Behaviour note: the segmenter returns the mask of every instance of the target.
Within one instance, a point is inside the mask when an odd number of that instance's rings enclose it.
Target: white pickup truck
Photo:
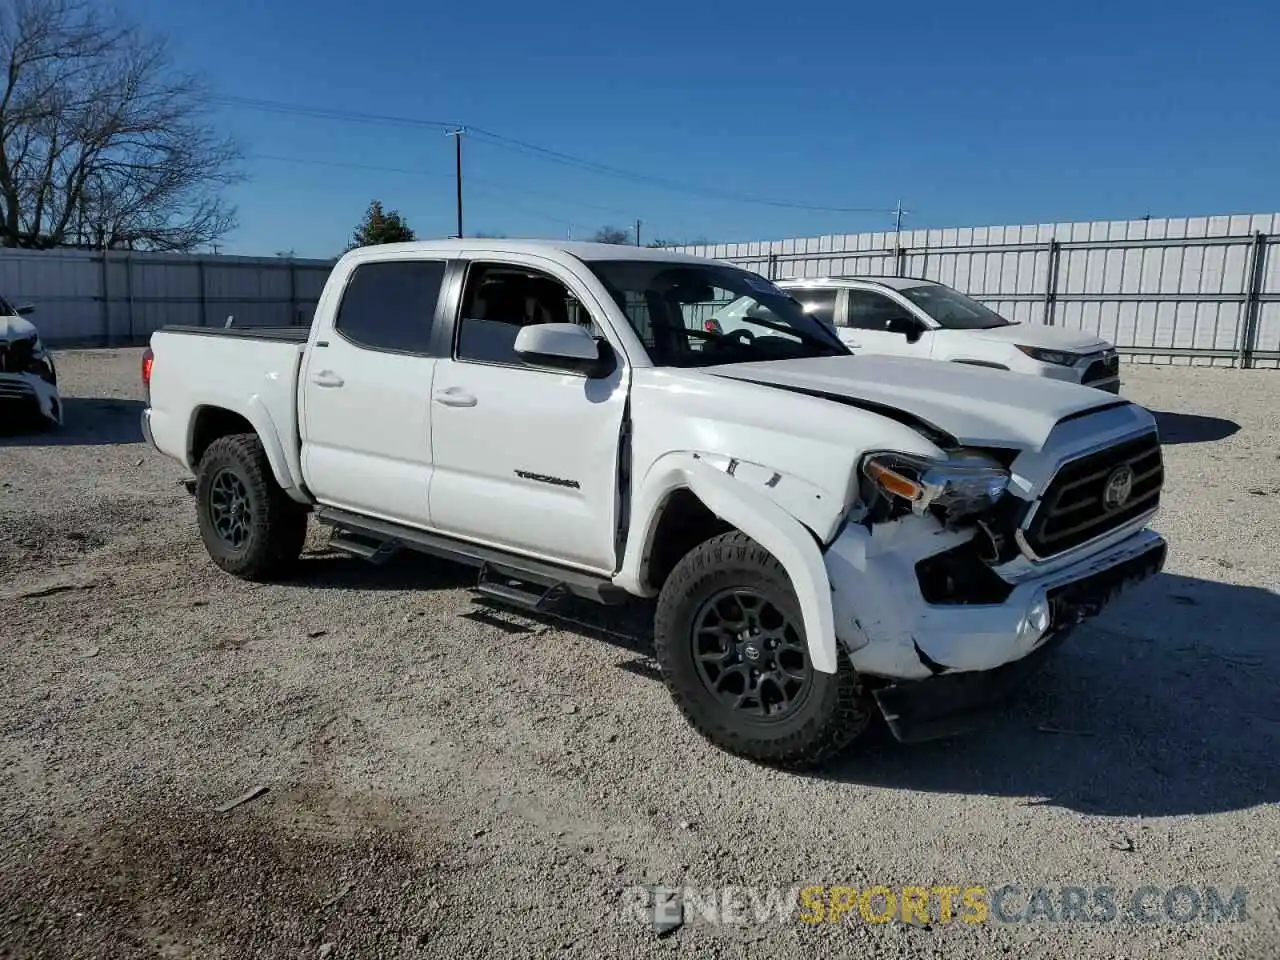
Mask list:
[[[765,278],[737,267],[660,250],[565,242],[453,240],[362,248],[344,255],[329,276],[309,331],[169,327],[155,332],[144,358],[144,431],[155,448],[190,468],[201,536],[215,564],[242,578],[280,577],[299,556],[309,515],[333,528],[333,546],[378,563],[402,548],[440,555],[478,567],[478,593],[498,602],[541,608],[567,593],[606,602],[656,596],[655,647],[665,683],[689,722],[714,744],[756,760],[795,767],[818,763],[858,736],[878,709],[904,742],[959,732],[1008,692],[1081,620],[1097,613],[1117,591],[1162,569],[1166,546],[1146,525],[1157,509],[1164,473],[1153,416],[1140,406],[1086,387],[956,364],[851,355],[831,331]],[[740,296],[757,303],[751,337],[705,330],[707,313]]]

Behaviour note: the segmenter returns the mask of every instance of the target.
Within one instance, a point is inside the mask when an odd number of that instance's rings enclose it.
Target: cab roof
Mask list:
[[[794,287],[819,287],[828,286],[839,287],[855,283],[869,283],[900,290],[924,285],[939,285],[937,281],[920,278],[893,276],[842,276],[834,277],[790,278],[774,281],[780,288]]]
[[[629,260],[667,262],[713,263],[724,265],[722,261],[716,261],[673,251],[668,248],[653,248],[619,244],[531,239],[484,238],[470,239],[463,238],[387,244],[353,249],[348,255],[375,250],[382,254],[393,256],[398,253],[409,255],[435,254],[440,256],[459,255],[518,253],[540,255],[567,254],[582,261]]]

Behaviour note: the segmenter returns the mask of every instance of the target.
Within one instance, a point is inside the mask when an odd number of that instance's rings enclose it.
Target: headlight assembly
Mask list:
[[[1016,348],[1029,357],[1040,362],[1056,365],[1072,366],[1080,359],[1079,355],[1064,351],[1041,348],[1028,345],[1016,344]]]
[[[942,458],[934,459],[890,452],[869,454],[863,461],[861,471],[889,501],[907,505],[916,515],[924,515],[932,509],[939,511],[948,522],[989,511],[1003,495],[1010,482],[1009,472],[1001,465],[983,454],[969,451],[959,451]]]

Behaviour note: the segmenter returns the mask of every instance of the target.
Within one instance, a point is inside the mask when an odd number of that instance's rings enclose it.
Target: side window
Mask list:
[[[785,291],[794,297],[802,306],[805,312],[816,319],[826,324],[834,326],[836,305],[839,291],[835,289],[823,288],[792,288]]]
[[[468,272],[458,327],[456,359],[485,363],[523,365],[514,348],[516,338],[522,326],[545,323],[577,323],[597,332],[588,312],[560,281],[538,271],[512,265],[474,263]]]
[[[364,263],[356,267],[348,281],[337,314],[335,328],[344,338],[360,346],[376,350],[428,354],[435,312],[445,269],[444,261],[387,261]]]
[[[848,293],[848,326],[854,328],[887,332],[904,333],[910,328],[918,328],[919,324],[910,315],[906,309],[888,297],[872,291],[850,289]]]

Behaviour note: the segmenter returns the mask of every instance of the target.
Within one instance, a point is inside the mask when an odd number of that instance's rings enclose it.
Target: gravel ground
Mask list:
[[[215,571],[201,548],[181,469],[141,444],[137,350],[67,351],[59,357],[68,421],[61,434],[0,437],[0,957],[175,957],[644,956],[691,950],[710,956],[1274,957],[1280,944],[1280,645],[1280,373],[1181,368],[1126,368],[1126,393],[1160,413],[1170,480],[1158,526],[1172,542],[1168,570],[1074,637],[989,730],[957,740],[903,748],[883,732],[819,775],[783,774],[726,756],[695,737],[668,699],[647,652],[646,610],[573,609],[576,624],[484,610],[473,603],[464,570],[412,558],[378,569],[329,553],[315,529],[295,582],[254,587]],[[1017,912],[1040,887],[1061,914],[1065,887],[1116,887],[1119,902],[1141,887],[1246,890],[1244,921],[1067,922],[967,923],[868,923],[858,915],[817,925],[731,914],[717,925],[695,909],[666,937],[623,910],[638,884],[789,889],[799,885],[1019,885],[1005,909]],[[223,814],[219,804],[261,785],[268,792]]]

